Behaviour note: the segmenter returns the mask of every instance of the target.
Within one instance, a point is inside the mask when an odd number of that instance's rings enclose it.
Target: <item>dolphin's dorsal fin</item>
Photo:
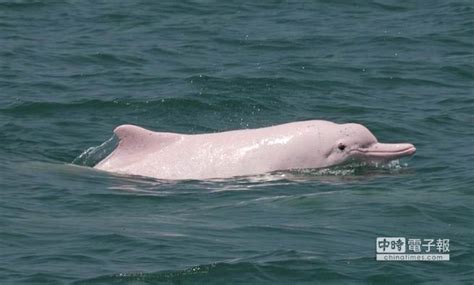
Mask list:
[[[148,148],[148,147],[152,146],[157,149],[167,146],[169,144],[179,140],[180,136],[181,135],[173,133],[155,132],[136,126],[132,125],[121,125],[114,130],[115,135],[119,138],[119,144],[116,150],[125,151],[135,151]]]
[[[95,167],[105,169],[112,165],[115,167],[128,165],[140,159],[145,152],[148,155],[154,152],[159,151],[163,148],[181,139],[184,135],[173,133],[155,132],[133,125],[121,125],[114,130],[115,135],[117,136],[119,141],[117,146],[110,155],[96,165]]]

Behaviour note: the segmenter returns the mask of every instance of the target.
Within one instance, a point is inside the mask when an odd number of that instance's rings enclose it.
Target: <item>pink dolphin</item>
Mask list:
[[[131,125],[118,126],[114,131],[120,141],[117,148],[107,157],[96,165],[96,169],[124,174],[138,175],[164,179],[205,179],[252,175],[281,170],[317,168],[323,168],[341,164],[349,161],[384,162],[411,155],[417,151],[412,144],[404,143],[389,144],[379,143],[373,134],[362,125],[353,123],[341,124],[325,121],[312,120],[291,123],[256,129],[237,130],[218,133],[189,135],[175,133],[155,132]]]

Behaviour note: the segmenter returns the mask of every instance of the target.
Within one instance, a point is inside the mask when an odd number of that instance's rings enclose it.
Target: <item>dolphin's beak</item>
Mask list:
[[[410,156],[416,152],[416,148],[412,144],[406,143],[391,144],[385,143],[375,143],[370,146],[366,148],[359,148],[352,151],[356,154],[355,155],[371,161],[388,161],[397,159],[406,156]]]

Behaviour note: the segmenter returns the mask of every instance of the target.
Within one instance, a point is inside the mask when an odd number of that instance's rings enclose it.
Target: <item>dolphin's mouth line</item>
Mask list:
[[[412,146],[410,146],[405,148],[397,150],[380,150],[362,149],[358,148],[350,151],[352,152],[369,156],[401,156],[410,155],[416,152],[416,148]]]

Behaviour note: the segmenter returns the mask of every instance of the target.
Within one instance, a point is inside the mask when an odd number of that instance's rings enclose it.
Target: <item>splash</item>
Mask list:
[[[83,166],[87,166],[91,167],[98,163],[110,154],[116,147],[118,143],[117,137],[115,135],[100,145],[94,147],[90,147],[73,160],[72,164]]]

